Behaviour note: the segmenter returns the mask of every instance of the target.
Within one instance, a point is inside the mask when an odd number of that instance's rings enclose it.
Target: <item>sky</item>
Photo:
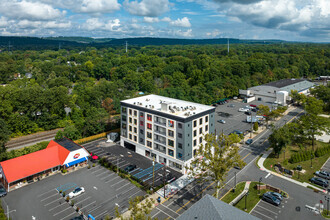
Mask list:
[[[322,42],[330,42],[330,0],[0,0],[0,36],[35,36],[39,37],[56,36],[79,36],[101,38],[154,37],[198,39],[217,38],[263,39],[275,39],[293,41]]]

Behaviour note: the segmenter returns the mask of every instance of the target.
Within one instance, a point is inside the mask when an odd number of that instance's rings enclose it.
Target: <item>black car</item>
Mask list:
[[[124,169],[126,172],[130,172],[134,170],[135,168],[136,170],[136,165],[129,165]]]
[[[310,179],[311,182],[317,185],[321,186],[325,188],[327,188],[329,184],[328,181],[325,180],[320,178],[314,177]]]
[[[250,111],[246,111],[245,114],[247,115],[251,115],[251,112]]]
[[[252,108],[251,111],[255,112],[259,111],[255,108]]]
[[[0,186],[0,197],[3,197],[7,195],[7,192],[5,188],[1,185]]]
[[[167,184],[168,183],[173,182],[176,178],[170,173],[166,175]]]
[[[270,193],[271,192],[267,192],[263,194],[262,199],[265,201],[275,205],[278,206],[281,204],[281,201]]]

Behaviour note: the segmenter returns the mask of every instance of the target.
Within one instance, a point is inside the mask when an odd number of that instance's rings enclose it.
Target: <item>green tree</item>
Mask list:
[[[117,206],[116,205],[115,211],[116,217],[125,220],[151,220],[151,217],[146,215],[150,214],[151,211],[153,206],[154,201],[151,197],[150,199],[148,198],[144,200],[141,203],[141,197],[138,197],[138,196],[133,199],[132,197],[129,202],[130,207],[129,205],[130,216],[128,217],[124,217],[120,214]]]
[[[283,148],[287,147],[286,146],[290,141],[290,134],[286,126],[281,128],[273,130],[273,133],[269,136],[269,140],[270,144],[274,151],[274,153],[278,155],[279,157],[279,154]]]
[[[7,126],[6,122],[2,119],[0,119],[0,152],[5,152],[6,150],[5,145],[9,139],[11,133]]]
[[[253,126],[253,130],[255,131],[259,131],[258,130],[259,127],[258,122],[255,122]]]
[[[241,158],[238,152],[238,147],[233,144],[232,140],[225,135],[221,134],[216,139],[216,136],[212,134],[206,134],[204,138],[206,142],[205,145],[201,144],[198,149],[195,157],[192,161],[189,167],[187,167],[191,176],[199,176],[198,180],[202,182],[209,181],[210,179],[216,183],[216,198],[218,198],[219,191],[225,181],[227,174],[232,167],[236,166],[243,167],[245,163]]]

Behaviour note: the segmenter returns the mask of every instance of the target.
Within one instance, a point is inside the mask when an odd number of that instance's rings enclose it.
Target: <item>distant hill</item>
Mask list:
[[[112,38],[101,38],[79,37],[48,37],[44,38],[32,37],[24,37],[0,36],[0,48],[4,49],[8,49],[9,44],[12,50],[21,49],[30,49],[34,50],[43,49],[49,49],[68,48],[77,47],[81,48],[91,46],[99,48],[104,47],[125,45],[126,41],[130,45],[140,46],[153,45],[195,45],[218,44],[227,44],[227,38],[211,39],[186,39],[164,38],[153,38],[149,37],[131,38],[116,39]],[[269,44],[287,42],[279,40],[245,40],[230,38],[230,44]]]

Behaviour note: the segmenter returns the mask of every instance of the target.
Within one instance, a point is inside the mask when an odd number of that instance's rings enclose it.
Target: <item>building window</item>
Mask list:
[[[197,147],[197,140],[195,139],[193,143],[194,148],[196,145]]]
[[[174,127],[174,121],[170,120],[168,120],[168,126],[170,127]]]
[[[129,134],[129,139],[132,140],[132,134]]]
[[[202,143],[203,139],[201,136],[199,139],[199,143]]]
[[[144,139],[142,138],[140,138],[140,143],[143,143],[144,141]]]
[[[205,128],[205,132],[209,131],[208,130],[208,125],[206,125]]]
[[[129,123],[132,123],[132,119],[133,118],[129,117]]]
[[[168,130],[168,134],[170,137],[174,137],[174,132],[172,130]]]
[[[144,130],[142,129],[140,129],[140,134],[144,134]]]
[[[134,110],[134,116],[137,116],[137,112],[138,111]]]
[[[137,133],[137,129],[138,128],[134,127],[134,133]]]
[[[132,126],[129,126],[129,131],[132,132]]]
[[[182,153],[178,153],[178,157],[180,160],[183,156]]]
[[[178,138],[182,138],[182,133],[178,133]]]
[[[169,139],[168,141],[168,145],[172,147],[174,147],[174,141]]]
[[[178,128],[182,129],[182,124],[180,123],[178,123]]]
[[[137,119],[134,119],[134,125],[137,125]]]
[[[193,152],[193,156],[196,156],[197,152],[196,148]]]
[[[147,132],[147,137],[150,139],[152,139],[152,133],[151,132]]]
[[[134,135],[134,140],[136,143],[137,139],[137,136]]]
[[[147,146],[151,148],[152,148],[152,142],[148,141],[147,142]]]
[[[193,135],[195,138],[197,135],[197,130],[194,130]]]
[[[178,143],[178,148],[181,149],[182,149],[182,143]]]
[[[123,123],[122,126],[123,129],[126,129],[127,127],[127,125]]]
[[[122,121],[126,122],[127,118],[126,115],[122,115]]]
[[[147,124],[147,129],[151,130],[152,128],[152,124],[148,123]]]
[[[132,115],[132,109],[129,109],[129,115]]]
[[[196,127],[197,125],[197,121],[196,119],[193,123],[193,127]]]
[[[147,119],[148,121],[152,121],[152,115],[148,114],[147,115]]]
[[[205,117],[205,122],[208,122],[208,116]]]
[[[173,158],[174,154],[174,151],[170,149],[168,149],[168,155],[172,156]]]
[[[203,118],[200,118],[199,123],[201,126],[203,122]]]
[[[140,117],[144,117],[144,115],[141,111],[140,113]]]
[[[140,121],[140,125],[143,126],[144,126],[144,122],[142,121]]]
[[[126,113],[125,114],[127,113],[127,108],[126,107],[122,107],[122,113]]]
[[[202,129],[203,131],[202,126],[199,130],[199,134],[202,134],[203,133]]]

